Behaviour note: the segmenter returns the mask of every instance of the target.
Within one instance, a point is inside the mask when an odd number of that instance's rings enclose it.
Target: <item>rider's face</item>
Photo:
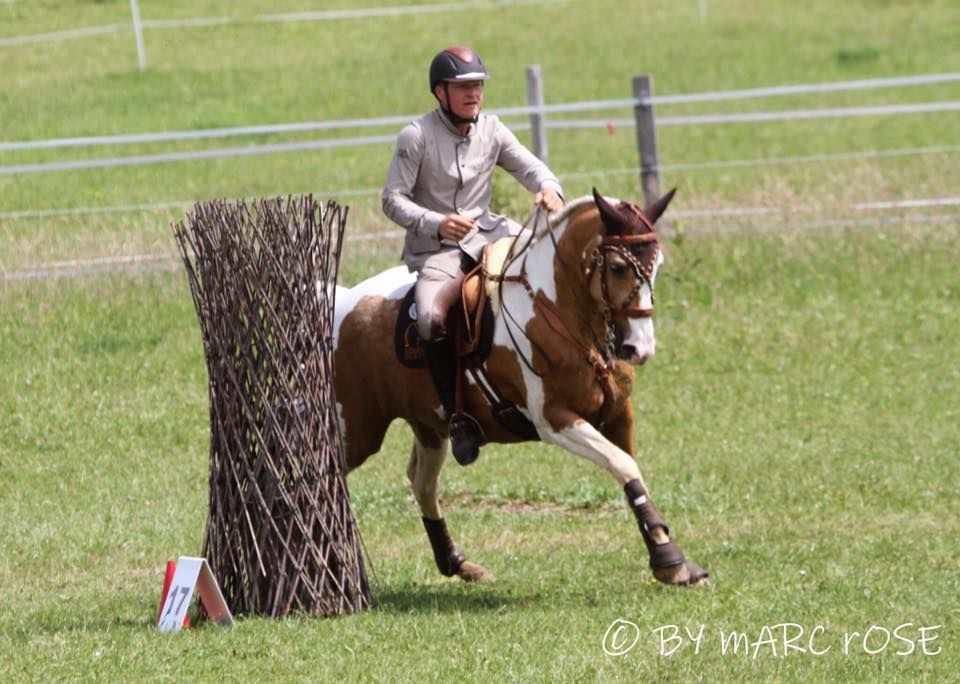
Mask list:
[[[484,83],[481,79],[474,81],[452,81],[446,83],[446,88],[438,86],[437,90],[441,103],[446,105],[448,109],[457,115],[466,119],[475,118],[479,113],[483,103]],[[449,93],[449,102],[446,101]]]

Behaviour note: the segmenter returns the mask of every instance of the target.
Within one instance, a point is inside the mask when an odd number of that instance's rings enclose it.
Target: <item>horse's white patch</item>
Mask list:
[[[541,431],[541,438],[581,456],[604,468],[614,476],[622,486],[641,475],[634,459],[627,453],[608,440],[595,428],[586,421],[580,420],[556,433],[551,430]]]
[[[401,299],[409,287],[415,280],[416,276],[403,266],[397,266],[363,281],[352,288],[337,286],[335,292],[335,304],[333,334],[334,349],[336,349],[339,339],[340,326],[347,315],[356,308],[361,299],[368,296],[379,296],[389,299]],[[349,440],[346,423],[343,416],[343,405],[336,401],[337,419],[345,448]],[[323,284],[317,282],[317,296],[322,296]]]
[[[631,363],[643,363],[654,355],[656,351],[656,345],[653,322],[652,318],[629,319],[629,326],[624,332],[623,347],[633,347],[634,353],[633,357],[624,359]],[[654,267],[650,284],[644,283],[639,291],[639,308],[653,309],[653,293],[651,285],[655,283],[657,274],[663,261],[662,251],[657,257],[657,261]]]
[[[594,205],[592,196],[584,196],[569,203],[557,214],[549,217],[545,216],[542,223],[538,221],[534,231],[536,240],[529,250],[527,257],[527,271],[530,283],[534,291],[541,290],[550,301],[556,303],[557,293],[553,260],[556,253],[554,243],[561,240],[567,227],[569,218],[580,210],[585,205]],[[552,232],[553,238],[548,234]]]
[[[335,348],[339,337],[339,329],[346,315],[353,311],[362,299],[369,296],[379,296],[388,299],[402,299],[410,285],[416,281],[416,274],[411,272],[404,266],[397,266],[380,273],[362,282],[351,288],[337,287],[336,293],[333,334]],[[318,289],[322,287],[318,282]]]
[[[345,453],[347,449],[348,437],[346,425],[343,414],[343,407],[340,401],[335,402],[336,408],[336,414],[338,426],[343,444]]]

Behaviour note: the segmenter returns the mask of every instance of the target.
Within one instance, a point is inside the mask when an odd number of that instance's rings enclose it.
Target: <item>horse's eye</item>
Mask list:
[[[615,262],[611,262],[609,268],[611,273],[615,276],[622,276],[626,272],[626,268],[623,264]]]

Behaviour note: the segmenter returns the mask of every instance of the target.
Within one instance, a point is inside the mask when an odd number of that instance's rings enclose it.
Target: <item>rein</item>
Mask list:
[[[559,246],[548,222],[547,228],[561,267],[560,275],[577,304],[578,315],[593,338],[593,344],[588,346],[572,334],[552,304],[543,298],[537,298],[527,276],[526,265],[527,252],[534,238],[532,230],[530,237],[519,251],[514,251],[519,235],[515,237],[510,257],[498,275],[485,272],[485,276],[497,281],[501,307],[512,324],[518,328],[534,348],[548,358],[543,349],[532,340],[506,306],[502,293],[503,283],[508,282],[521,283],[531,300],[534,311],[539,314],[554,333],[580,350],[585,360],[594,370],[607,393],[612,356],[607,351],[610,345],[601,343],[588,319],[589,303],[585,303],[570,281],[567,266],[560,255]],[[629,249],[630,245],[656,242],[656,234],[652,232],[647,234],[626,236],[616,235],[604,237],[595,261],[586,272],[588,282],[596,268],[604,266],[604,252],[617,252],[630,264],[636,276],[636,283],[626,303],[633,301],[638,295],[643,283],[651,284],[652,266],[644,268]],[[604,318],[609,335],[610,316],[649,317],[654,313],[652,309],[624,306],[616,307],[611,300],[605,278],[601,278],[601,287],[604,307]],[[531,373],[542,378],[543,374],[534,369],[532,361],[522,353],[510,325],[506,324],[506,328],[517,354]],[[519,275],[506,275],[507,271],[522,254]],[[535,227],[541,211],[540,205],[523,226],[527,227],[532,219]],[[652,231],[652,226],[645,216],[638,215]]]
[[[507,308],[503,295],[503,282],[522,282],[531,298],[535,300],[532,290],[526,276],[526,253],[534,239],[534,230],[531,229],[530,236],[522,248],[515,252],[515,248],[523,229],[527,227],[532,220],[535,228],[542,209],[538,204],[535,210],[523,225],[520,233],[515,236],[509,253],[510,257],[505,263],[499,274],[494,274],[484,271],[485,277],[496,280],[501,310],[506,314],[505,326],[514,348],[515,352],[531,373],[540,378],[545,377],[535,369],[531,360],[527,358],[521,350],[507,320],[511,321],[526,338],[532,347],[536,347],[546,358],[545,352],[526,333]],[[525,255],[521,264],[521,273],[519,277],[506,275],[506,273],[521,254]],[[549,216],[547,220],[549,224]]]
[[[522,284],[532,303],[535,312],[541,315],[548,326],[555,334],[579,348],[586,358],[588,364],[594,368],[601,380],[605,379],[610,371],[609,365],[610,359],[596,350],[599,345],[595,334],[590,328],[596,344],[592,346],[585,345],[571,333],[554,307],[546,299],[537,297],[526,275],[526,256],[524,256],[520,274],[515,276],[501,275],[499,281],[501,292],[503,282],[516,282]],[[507,313],[513,324],[517,326],[532,345],[537,348],[545,357],[549,358],[541,347],[531,339],[508,311],[501,295],[501,309]],[[516,341],[508,325],[508,331],[514,344],[515,350],[529,370],[539,377],[544,376],[533,368],[532,363],[527,359],[516,345]]]

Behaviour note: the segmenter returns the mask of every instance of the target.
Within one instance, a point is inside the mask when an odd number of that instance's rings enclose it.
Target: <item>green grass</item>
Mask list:
[[[492,108],[525,103],[524,64],[542,65],[548,102],[627,98],[633,74],[653,73],[658,93],[678,93],[960,70],[960,12],[953,2],[885,3],[863,0],[838,9],[834,2],[807,3],[801,12],[789,3],[766,4],[763,11],[744,1],[714,6],[705,25],[698,20],[696,1],[660,7],[637,3],[573,1],[566,3],[364,20],[279,24],[246,23],[146,32],[149,70],[137,72],[132,34],[0,48],[0,117],[5,141],[411,114],[433,105],[424,83],[426,66],[438,43],[470,42],[484,53],[493,75],[486,101]],[[0,210],[99,206],[316,191],[329,195],[348,188],[381,187],[392,146],[378,145],[358,148],[0,178]],[[959,138],[960,119],[948,114],[662,129],[660,145],[664,164],[943,145]],[[604,131],[551,132],[551,162],[574,196],[588,194],[591,184],[600,183],[619,196],[635,192],[636,149],[631,130],[622,130],[612,137]],[[664,108],[662,114],[946,100],[960,97],[960,83],[930,86]],[[0,8],[0,34],[15,35],[128,20],[126,3],[87,3],[88,11],[56,3],[57,13],[33,3]],[[742,202],[764,184],[768,169],[754,167],[726,172],[702,171],[663,179],[684,186],[683,200]],[[957,187],[956,152],[931,166],[929,159],[911,157],[872,164],[898,195],[916,192],[916,176],[928,173],[947,187]],[[0,163],[9,164],[246,144],[249,139],[0,154]],[[144,8],[144,17],[251,16],[266,11],[259,3],[173,3]],[[779,168],[798,198],[831,190],[830,168]],[[252,139],[257,142],[323,137],[306,134]],[[362,132],[394,133],[398,126]],[[364,205],[375,208],[375,198],[364,198]],[[630,116],[627,110],[599,116]]]
[[[850,210],[855,201],[950,196],[959,185],[955,151],[928,155],[670,173],[663,182],[680,184],[679,209],[766,205],[783,214],[748,220],[676,221],[657,295],[658,355],[638,372],[636,451],[653,495],[686,554],[712,571],[711,588],[680,591],[651,583],[639,534],[612,479],[582,459],[539,445],[485,448],[477,466],[445,470],[443,500],[452,533],[468,555],[496,573],[496,583],[471,587],[438,576],[404,474],[410,438],[405,426],[394,426],[381,453],[350,477],[351,494],[371,563],[375,607],[364,614],[338,619],[241,620],[233,631],[205,627],[171,638],[153,628],[166,559],[199,552],[206,518],[208,425],[206,376],[200,334],[186,280],[181,271],[0,283],[0,680],[303,679],[313,681],[951,681],[960,670],[959,375],[955,349],[960,320],[960,222],[953,216],[931,223],[915,213],[891,225],[840,230],[790,230],[783,224],[893,217]],[[626,97],[633,73],[654,73],[658,92],[686,92],[960,70],[960,15],[954,2],[896,3],[864,1],[846,4],[712,3],[706,26],[697,20],[697,3],[572,3],[331,24],[251,25],[147,33],[149,72],[138,74],[131,35],[0,49],[0,138],[14,140],[413,113],[427,108],[424,67],[439,43],[473,42],[496,73],[487,97],[492,108],[523,103],[523,64],[542,64],[549,102]],[[379,187],[390,155],[389,145],[313,153],[0,178],[0,212]],[[960,117],[933,115],[660,130],[661,154],[667,164],[949,145],[960,139]],[[61,259],[176,251],[168,224],[183,215],[174,210],[0,220],[0,270],[18,270]],[[595,184],[610,194],[638,198],[632,132],[551,132],[551,159],[572,196]],[[126,2],[0,4],[0,36],[126,21]],[[762,645],[747,656],[722,653],[720,635],[736,629],[762,641],[764,627],[786,622],[802,625],[821,656]],[[141,7],[146,18],[240,15],[312,9],[293,3],[172,3]],[[397,263],[397,241],[347,243],[341,273],[346,284]],[[826,105],[958,99],[960,84],[826,96]],[[874,625],[890,630],[907,623],[903,636],[940,624],[930,657],[894,639],[883,653],[865,654],[861,635]],[[637,624],[641,640],[625,657],[605,656],[601,638],[617,618]],[[704,631],[704,642],[663,658],[653,630],[671,625]],[[375,196],[351,197],[350,234],[383,230]],[[814,100],[790,98],[781,102],[716,104],[707,111],[822,106]],[[497,201],[520,216],[527,202],[521,191],[501,182]],[[66,158],[160,151],[156,146],[63,151]],[[0,165],[53,160],[55,153],[0,153]],[[874,629],[868,647],[876,650],[884,633]],[[845,633],[861,633],[843,653]],[[727,234],[729,223],[752,229]]]
[[[280,677],[319,680],[447,680],[459,674],[477,680],[779,679],[783,681],[896,679],[946,681],[958,666],[958,467],[960,373],[949,349],[960,320],[960,291],[955,277],[960,225],[946,227],[907,226],[881,230],[690,237],[668,244],[669,260],[659,289],[658,356],[639,372],[637,456],[654,494],[688,555],[712,570],[713,585],[703,590],[675,590],[651,584],[639,536],[614,483],[598,469],[568,454],[536,446],[486,448],[479,465],[446,470],[444,501],[453,532],[469,556],[489,566],[499,578],[488,586],[469,587],[437,576],[403,473],[410,435],[397,425],[381,454],[350,477],[355,509],[370,556],[376,606],[365,614],[336,620],[242,620],[232,632],[207,627],[176,638],[158,636],[151,627],[166,558],[199,550],[206,509],[206,385],[200,340],[186,282],[179,273],[8,285],[0,323],[5,349],[0,400],[7,426],[0,437],[2,524],[0,645],[2,678]],[[721,631],[741,630],[758,640],[763,627],[785,622],[802,625],[824,656],[794,652],[782,659],[761,645],[756,658],[721,654]],[[877,625],[890,630],[909,621],[914,628],[938,626],[935,656],[896,656],[906,643],[894,640],[882,655],[841,651],[844,634]],[[695,631],[706,625],[700,654],[691,645],[669,658],[658,656],[655,628],[675,624]],[[629,656],[605,657],[600,639],[617,617],[637,623],[642,638]],[[883,633],[875,631],[868,648],[878,649]]]

